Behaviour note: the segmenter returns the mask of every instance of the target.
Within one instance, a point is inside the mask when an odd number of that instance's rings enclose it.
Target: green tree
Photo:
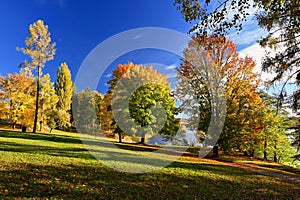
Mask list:
[[[134,67],[129,69],[127,73],[123,75],[122,79],[120,79],[114,91],[112,98],[112,110],[118,127],[122,129],[126,134],[130,134],[141,137],[141,143],[144,143],[146,134],[152,134],[174,135],[179,127],[179,123],[175,118],[174,114],[176,110],[175,103],[171,96],[171,91],[169,83],[166,76],[159,73],[150,66],[143,67],[142,65],[135,65]]]
[[[294,129],[291,135],[292,137],[292,144],[296,150],[297,152],[297,153],[294,157],[295,160],[299,160],[300,162],[300,125],[299,118],[296,120],[295,120],[297,124],[294,128]]]
[[[45,23],[41,20],[39,20],[29,26],[29,32],[30,36],[26,38],[26,48],[19,48],[23,53],[29,56],[31,60],[30,62],[24,62],[25,66],[29,69],[36,69],[37,76],[36,77],[36,90],[35,111],[34,120],[33,133],[37,132],[36,131],[38,118],[39,103],[40,89],[40,79],[42,75],[42,70],[46,63],[46,62],[54,59],[55,51],[55,43],[51,43],[50,33],[48,30],[48,26],[43,24]]]
[[[70,122],[70,113],[72,100],[73,90],[73,83],[71,78],[71,74],[67,64],[65,62],[60,65],[60,66],[57,71],[57,78],[54,85],[55,89],[55,92],[58,98],[58,101],[56,107],[60,114],[58,120],[62,120],[58,123],[60,129],[65,129],[69,126]]]
[[[103,100],[103,95],[96,91],[92,91],[88,88],[85,89],[79,93],[73,96],[72,105],[73,109],[73,113],[76,124],[76,126],[81,132],[90,133],[95,133],[99,132],[100,128],[99,116],[101,107]]]
[[[258,151],[263,153],[263,158],[266,160],[273,160],[274,162],[278,162],[290,165],[293,165],[293,161],[292,157],[296,154],[296,150],[292,147],[290,139],[291,139],[291,133],[289,130],[292,125],[291,121],[288,117],[288,112],[284,109],[278,109],[277,104],[276,98],[264,92],[261,92],[261,97],[264,102],[264,106],[261,110],[261,114],[263,115],[263,119],[261,124],[264,128],[262,132],[259,135],[260,140],[257,144]]]

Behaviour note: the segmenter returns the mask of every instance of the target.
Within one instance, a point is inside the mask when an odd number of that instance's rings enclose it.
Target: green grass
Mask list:
[[[227,156],[224,156],[219,159],[221,160],[239,163],[253,165],[269,169],[270,170],[274,170],[274,171],[290,173],[298,175],[300,178],[300,169],[277,163],[270,161],[265,161],[261,159],[250,159],[246,157]]]
[[[0,131],[0,199],[132,199],[296,199],[300,197],[300,187],[296,183],[283,179],[258,173],[253,171],[230,166],[211,160],[188,157],[181,157],[166,167],[159,169],[159,164],[164,160],[172,160],[177,156],[166,152],[151,155],[152,148],[127,144],[117,145],[121,148],[111,148],[113,143],[107,138],[96,139],[90,135],[80,139],[77,134],[60,132],[49,134],[41,134],[23,133],[11,131]],[[157,171],[136,174],[117,171],[107,165],[126,170],[149,168]],[[99,156],[100,162],[92,156],[81,141],[92,147],[94,155]]]

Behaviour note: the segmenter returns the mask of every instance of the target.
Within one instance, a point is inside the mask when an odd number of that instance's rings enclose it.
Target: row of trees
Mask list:
[[[236,50],[236,46],[229,40],[222,36],[195,36],[184,52],[184,58],[178,71],[179,83],[175,91],[176,95],[183,106],[190,105],[191,109],[186,109],[185,114],[190,117],[192,122],[195,120],[200,120],[196,127],[200,133],[204,133],[204,137],[214,137],[213,133],[209,133],[209,129],[212,124],[216,128],[224,116],[224,127],[218,127],[222,129],[220,137],[217,142],[217,146],[226,152],[236,151],[243,152],[247,155],[259,155],[267,159],[272,159],[276,161],[280,159],[287,161],[292,162],[291,157],[296,155],[296,150],[292,148],[291,142],[296,140],[295,135],[291,134],[288,130],[292,125],[284,109],[278,110],[276,106],[277,104],[273,97],[259,89],[259,77],[253,71],[255,64],[250,57],[240,58]],[[190,100],[186,98],[191,92],[198,98]],[[212,119],[217,120],[211,124]]]
[[[29,28],[30,37],[26,38],[26,48],[19,48],[32,59],[23,63],[23,67],[19,74],[8,74],[4,77],[0,77],[0,100],[1,118],[7,118],[13,125],[20,124],[24,127],[33,127],[34,133],[39,125],[40,131],[43,125],[47,125],[51,129],[55,127],[66,129],[73,124],[82,132],[91,133],[99,133],[99,129],[119,135],[119,143],[124,135],[129,135],[141,138],[141,143],[145,143],[145,135],[158,133],[168,138],[185,130],[180,130],[179,121],[175,116],[183,111],[189,120],[189,128],[195,130],[199,134],[200,142],[206,141],[205,145],[211,145],[211,141],[206,139],[217,135],[216,130],[221,128],[221,134],[216,146],[223,148],[224,152],[241,151],[248,155],[261,154],[265,159],[284,160],[295,154],[290,144],[292,139],[295,144],[298,139],[286,130],[290,126],[286,113],[283,109],[278,110],[269,94],[259,91],[259,82],[258,75],[252,72],[255,64],[250,57],[240,58],[232,41],[223,36],[196,35],[185,50],[181,65],[177,70],[178,76],[178,84],[176,89],[172,92],[166,76],[159,73],[150,66],[144,66],[131,63],[120,65],[114,70],[110,82],[110,88],[104,96],[96,91],[86,89],[77,94],[71,79],[71,74],[66,63],[62,63],[57,72],[57,80],[52,84],[49,74],[43,75],[42,70],[46,62],[54,58],[55,50],[55,43],[51,43],[50,32],[40,19]],[[176,102],[182,104],[176,109]],[[197,98],[187,98],[191,95]],[[211,127],[212,118],[214,127]],[[224,121],[224,126],[219,122]],[[182,108],[188,105],[188,109]]]
[[[27,126],[33,129],[35,121],[36,90],[37,92],[36,83],[37,83],[29,68],[24,68],[19,73],[9,74],[0,77],[0,81],[1,95],[0,99],[1,105],[1,118],[10,121],[12,124],[12,128],[14,128],[17,123],[22,126],[22,130],[26,131]],[[69,126],[70,118],[70,109],[73,85],[70,72],[66,63],[63,63],[58,67],[56,83],[51,82],[49,73],[40,77],[39,83],[38,104],[37,128],[39,125],[39,130],[42,130],[43,125],[47,125],[51,128],[58,127],[61,129],[65,129]]]
[[[188,22],[194,24],[189,32],[198,35],[208,35],[225,36],[234,31],[238,32],[242,31],[245,23],[255,17],[257,25],[268,32],[266,36],[261,38],[259,42],[262,47],[268,47],[267,52],[262,64],[264,71],[275,73],[274,79],[266,85],[272,85],[283,81],[283,87],[279,93],[275,98],[279,106],[276,110],[281,109],[280,107],[287,100],[293,110],[297,112],[297,121],[289,132],[292,132],[293,144],[297,149],[298,154],[294,157],[300,159],[300,128],[298,108],[300,97],[299,82],[300,84],[300,71],[298,67],[300,63],[299,54],[300,44],[299,40],[300,20],[300,2],[293,0],[265,0],[267,1],[255,0],[251,1],[245,0],[241,0],[237,1],[233,0],[216,1],[212,0],[201,1],[197,0],[174,0],[174,4],[181,13],[184,19]],[[287,98],[285,89],[286,83],[295,83],[296,88],[294,92]],[[283,112],[278,111],[276,115]],[[282,128],[286,127],[282,125]]]
[[[41,19],[29,26],[29,37],[27,37],[25,41],[26,47],[17,49],[29,56],[30,60],[22,63],[20,73],[8,74],[4,77],[0,76],[0,88],[1,94],[0,98],[1,108],[1,117],[11,121],[13,129],[17,123],[18,124],[22,125],[22,130],[25,131],[27,127],[32,127],[35,133],[38,125],[41,131],[44,124],[45,124],[52,128],[57,125],[61,129],[65,128],[69,126],[70,116],[70,108],[72,95],[73,85],[70,71],[66,63],[62,63],[58,68],[57,73],[57,78],[55,83],[51,82],[49,73],[44,75],[43,74],[42,70],[47,61],[53,60],[56,51],[55,44],[51,40],[50,33],[48,30],[48,27]]]

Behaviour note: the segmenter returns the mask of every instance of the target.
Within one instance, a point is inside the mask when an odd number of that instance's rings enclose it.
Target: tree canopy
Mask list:
[[[26,46],[25,48],[19,48],[22,52],[30,57],[31,61],[25,61],[24,64],[25,67],[31,70],[36,69],[37,78],[36,83],[36,94],[35,109],[34,122],[33,131],[35,134],[37,125],[38,117],[39,104],[40,88],[40,80],[42,73],[42,68],[45,66],[46,62],[54,59],[55,51],[56,51],[55,47],[55,43],[51,42],[50,32],[48,30],[48,26],[44,24],[43,20],[38,20],[29,26],[29,32],[30,36],[26,38],[25,42]]]
[[[166,76],[159,73],[150,66],[135,65],[132,63],[123,65],[119,65],[117,69],[113,72],[112,78],[109,82],[111,85],[110,90],[107,94],[111,95],[111,112],[114,117],[112,124],[116,126],[115,129],[120,134],[121,130],[127,134],[141,137],[141,142],[145,143],[145,134],[152,134],[159,133],[168,135],[175,133],[179,126],[176,126],[175,111],[175,101],[172,99],[170,86]]]
[[[217,119],[213,124],[214,128],[221,120],[224,116],[224,127],[219,127],[222,131],[218,144],[225,150],[235,149],[245,151],[252,149],[256,139],[256,133],[260,130],[259,117],[258,112],[263,104],[257,91],[258,83],[257,75],[252,72],[255,64],[251,58],[239,58],[236,48],[233,42],[222,37],[213,36],[209,37],[205,36],[198,36],[193,38],[184,52],[184,58],[180,68],[178,70],[179,78],[179,82],[176,93],[183,105],[186,104],[186,97],[191,90],[197,98],[193,102],[189,103],[192,107],[185,114],[190,117],[199,122],[198,130],[204,132],[207,137],[212,137],[207,135],[211,125],[211,118]],[[199,109],[199,115],[195,115],[194,111]]]

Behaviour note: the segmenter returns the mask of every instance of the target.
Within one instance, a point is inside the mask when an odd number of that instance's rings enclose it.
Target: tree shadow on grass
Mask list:
[[[290,187],[286,186],[282,187],[275,182],[256,184],[259,182],[245,180],[244,184],[238,181],[232,181],[212,176],[205,176],[200,172],[195,176],[190,175],[181,171],[181,164],[176,163],[174,167],[179,167],[176,173],[163,170],[157,172],[142,174],[134,174],[118,172],[110,169],[100,164],[88,165],[61,165],[57,166],[26,164],[19,163],[11,168],[2,169],[0,172],[0,198],[36,198],[75,199],[275,199],[298,199],[300,192],[296,186]],[[183,168],[193,170],[204,170],[201,164],[185,163]],[[216,170],[216,166],[207,164],[204,168],[214,171]],[[230,174],[232,176],[237,174]]]
[[[24,133],[17,131],[8,131],[0,130],[0,137],[9,138],[15,138],[33,140],[41,140],[54,142],[69,143],[76,144],[80,144],[83,142],[78,138],[70,136],[56,134],[38,133]]]
[[[271,165],[265,164],[254,163],[255,166],[256,165],[263,167],[274,169],[284,171],[289,172],[300,175],[300,169],[295,168],[287,166],[274,165],[270,164]],[[249,164],[253,164],[252,162],[247,163]],[[246,163],[248,162],[244,162]]]
[[[135,151],[141,151],[150,152],[158,150],[160,147],[153,146],[149,145],[143,145],[132,143],[126,143],[110,142],[104,141],[100,139],[74,137],[56,134],[38,133],[24,133],[17,131],[8,131],[0,130],[0,137],[7,138],[27,139],[30,140],[40,140],[45,141],[62,143],[79,144],[85,144],[89,146],[94,146],[113,147],[117,147],[121,149]]]

